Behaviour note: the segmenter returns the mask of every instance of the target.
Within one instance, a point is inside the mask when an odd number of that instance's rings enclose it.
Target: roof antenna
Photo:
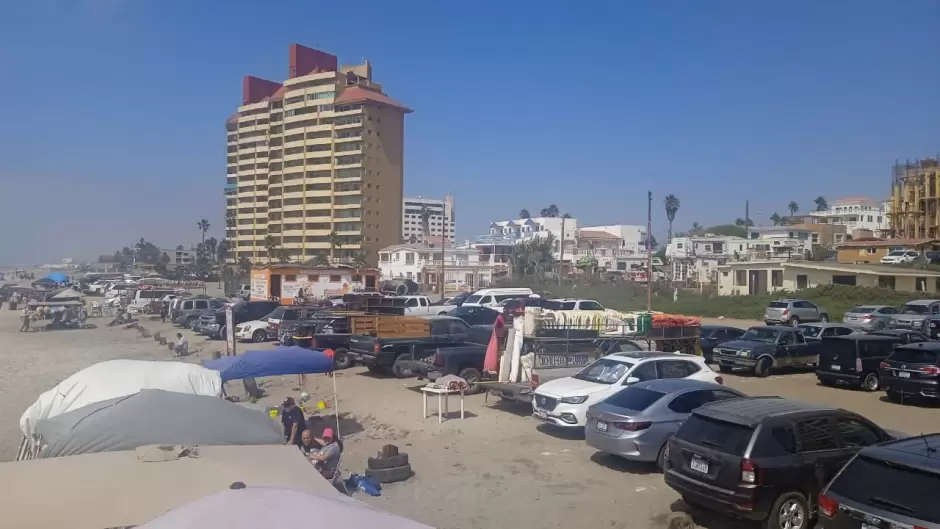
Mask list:
[[[929,458],[931,453],[935,453],[937,450],[929,445],[928,441],[926,439],[926,434],[922,433],[921,433],[920,437],[923,441],[925,444],[925,448],[926,446],[927,453],[926,457]]]

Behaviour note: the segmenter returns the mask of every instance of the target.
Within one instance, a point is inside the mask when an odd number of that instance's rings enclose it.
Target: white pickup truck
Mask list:
[[[398,296],[399,299],[406,299],[404,310],[406,315],[428,315],[432,314],[431,300],[427,296],[419,295],[409,295],[407,296]]]

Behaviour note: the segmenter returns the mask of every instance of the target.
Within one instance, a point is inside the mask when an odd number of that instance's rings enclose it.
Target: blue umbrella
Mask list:
[[[60,273],[51,273],[47,275],[42,279],[48,279],[57,282],[64,283],[68,282],[69,278],[67,275]]]
[[[295,346],[292,347],[281,347],[269,350],[261,350],[249,351],[237,356],[228,356],[205,362],[204,367],[219,371],[222,381],[271,376],[302,374],[324,373],[333,371],[333,360],[323,352]]]

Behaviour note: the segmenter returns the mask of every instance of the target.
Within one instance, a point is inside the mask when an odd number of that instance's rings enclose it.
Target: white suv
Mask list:
[[[894,250],[881,258],[880,263],[883,264],[893,264],[912,263],[920,256],[919,252],[910,250]]]
[[[600,402],[629,385],[646,380],[669,378],[687,378],[721,384],[724,380],[708,366],[702,357],[679,353],[655,352],[620,352],[603,357],[589,365],[576,375],[557,379],[539,385],[533,394],[533,414],[541,420],[561,427],[583,428],[586,423],[586,412],[589,406]]]

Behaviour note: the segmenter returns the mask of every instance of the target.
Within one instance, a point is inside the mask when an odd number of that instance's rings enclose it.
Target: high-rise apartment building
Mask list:
[[[373,80],[370,62],[354,66],[339,66],[336,56],[292,43],[289,52],[289,77],[281,83],[248,76],[243,79],[243,100],[236,114],[227,121],[226,237],[230,241],[232,258],[264,262],[269,258],[269,247],[291,261],[303,262],[322,254],[337,262],[363,261],[375,265],[378,249],[399,242],[401,233],[403,186],[404,115],[412,111],[384,94],[382,87]]]
[[[403,198],[402,229],[401,236],[403,241],[422,241],[425,234],[423,220],[423,214],[426,208],[428,215],[427,235],[435,237],[445,236],[447,241],[453,243],[455,239],[455,199],[453,195],[446,195],[444,200],[420,197],[408,198]]]

